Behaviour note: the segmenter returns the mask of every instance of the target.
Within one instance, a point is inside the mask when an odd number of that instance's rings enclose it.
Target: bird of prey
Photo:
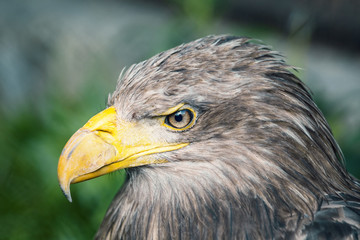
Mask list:
[[[97,239],[358,239],[360,232],[360,184],[343,167],[343,156],[322,113],[313,101],[306,86],[292,72],[292,67],[286,64],[280,54],[261,44],[247,38],[222,35],[205,37],[161,53],[147,60],[132,66],[119,78],[115,91],[109,95],[107,108],[93,117],[71,137],[61,154],[58,165],[58,178],[62,191],[71,202],[70,184],[88,180],[121,169],[126,169],[127,180],[113,200],[97,233]]]

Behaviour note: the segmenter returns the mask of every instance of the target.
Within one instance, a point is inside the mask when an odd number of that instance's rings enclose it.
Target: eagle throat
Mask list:
[[[112,202],[97,234],[96,239],[154,239],[172,239],[176,233],[176,239],[215,239],[220,238],[231,239],[235,237],[239,239],[253,239],[288,238],[294,236],[299,230],[300,222],[308,223],[312,217],[312,212],[318,208],[319,200],[311,199],[306,205],[302,205],[305,209],[299,209],[295,200],[292,204],[286,201],[295,196],[284,195],[281,190],[271,187],[271,183],[266,186],[254,186],[250,189],[240,185],[239,179],[234,176],[232,166],[218,168],[217,164],[201,164],[194,162],[187,165],[193,170],[188,173],[179,171],[173,172],[176,163],[159,164],[161,165],[129,169],[128,174],[128,180]],[[240,222],[241,226],[233,225]],[[202,175],[205,171],[209,175]]]

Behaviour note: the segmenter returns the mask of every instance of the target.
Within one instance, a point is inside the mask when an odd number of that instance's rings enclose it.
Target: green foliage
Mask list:
[[[124,175],[123,171],[119,176],[99,178],[90,183],[80,183],[72,187],[74,202],[69,204],[58,187],[57,176],[57,160],[66,141],[75,129],[80,127],[89,110],[79,111],[79,104],[59,100],[59,98],[48,97],[47,109],[38,109],[34,106],[19,110],[17,115],[8,119],[2,118],[0,123],[2,134],[0,148],[2,156],[2,166],[0,170],[0,180],[2,185],[0,210],[1,214],[0,221],[0,236],[10,239],[88,239],[93,237],[113,196],[121,185]]]
[[[329,124],[334,136],[343,152],[345,159],[345,165],[349,172],[357,178],[360,179],[359,153],[360,149],[360,129],[359,125],[357,128],[349,127],[346,123],[347,121],[346,116],[353,114],[346,112],[346,110],[339,107],[340,103],[330,100],[326,100],[324,96],[318,91],[315,95],[315,101],[318,106],[321,110],[325,116]]]

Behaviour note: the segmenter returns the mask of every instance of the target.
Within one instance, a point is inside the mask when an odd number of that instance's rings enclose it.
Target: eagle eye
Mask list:
[[[188,109],[181,109],[183,110],[179,110],[171,114],[166,116],[165,120],[165,124],[169,127],[176,130],[184,130],[192,126],[194,122],[194,113],[192,110]]]

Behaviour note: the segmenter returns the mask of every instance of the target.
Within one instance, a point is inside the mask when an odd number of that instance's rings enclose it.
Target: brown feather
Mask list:
[[[334,198],[341,202],[339,208],[348,211],[348,206],[343,200],[351,196],[355,213],[349,222],[338,220],[347,223],[340,227],[345,233],[336,236],[356,236],[359,232],[359,186],[343,167],[343,156],[323,115],[313,101],[305,85],[292,73],[279,54],[246,38],[223,36],[209,36],[164,52],[129,68],[119,80],[116,90],[109,98],[109,105],[114,105],[120,117],[131,121],[147,119],[180,103],[188,103],[198,112],[197,122],[190,130],[171,134],[177,142],[191,142],[188,147],[161,154],[169,163],[127,169],[128,179],[113,201],[97,234],[96,239],[255,239],[314,238],[335,228],[321,230],[316,224],[323,225],[319,215],[325,207],[324,202],[330,202],[326,209],[334,203]]]

